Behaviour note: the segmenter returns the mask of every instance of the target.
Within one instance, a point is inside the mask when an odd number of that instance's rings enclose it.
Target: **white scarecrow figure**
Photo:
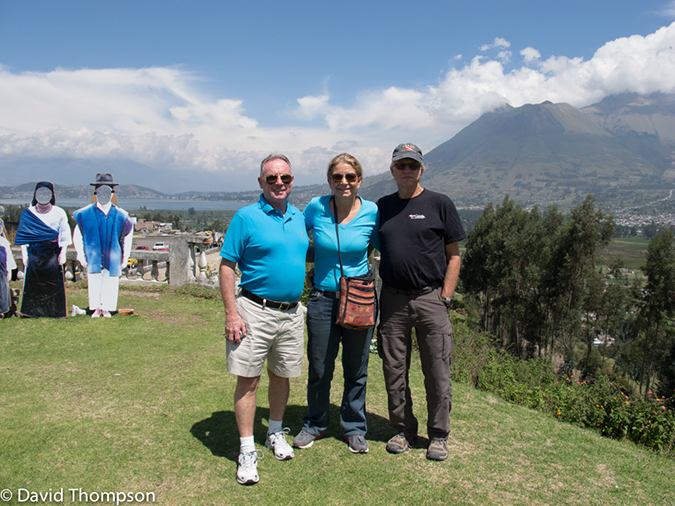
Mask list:
[[[92,317],[110,317],[110,313],[117,310],[117,305],[120,275],[129,258],[133,237],[133,225],[126,211],[117,207],[114,187],[119,184],[113,182],[113,176],[109,173],[97,173],[95,183],[90,183],[94,188],[94,196],[91,204],[76,211],[73,216],[77,224],[73,237],[73,242],[78,254],[78,261],[87,268],[89,308],[93,312]]]

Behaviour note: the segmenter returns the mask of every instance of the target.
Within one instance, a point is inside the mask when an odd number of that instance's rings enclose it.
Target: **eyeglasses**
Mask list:
[[[418,162],[406,162],[404,163],[400,162],[396,162],[398,163],[394,163],[394,167],[398,170],[404,171],[406,167],[410,167],[411,171],[416,171],[420,169],[422,165]]]
[[[293,176],[290,174],[278,174],[276,175],[270,175],[266,176],[265,180],[267,184],[272,185],[277,183],[278,178],[280,178],[282,183],[285,184],[289,184],[293,181]]]
[[[334,173],[331,175],[331,179],[333,183],[341,183],[344,178],[349,183],[353,183],[357,181],[358,177],[356,173],[348,173],[344,174]]]

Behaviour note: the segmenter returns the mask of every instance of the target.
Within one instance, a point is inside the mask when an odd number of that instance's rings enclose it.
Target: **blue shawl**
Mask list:
[[[27,208],[22,211],[14,241],[14,245],[23,245],[40,242],[57,240],[59,235],[58,231],[48,226],[30,210]]]
[[[76,211],[73,215],[82,234],[84,251],[89,273],[100,273],[103,269],[107,269],[110,275],[119,277],[121,273],[121,264],[123,256],[122,246],[124,237],[125,225],[129,215],[123,210],[112,205],[107,216],[94,203]]]

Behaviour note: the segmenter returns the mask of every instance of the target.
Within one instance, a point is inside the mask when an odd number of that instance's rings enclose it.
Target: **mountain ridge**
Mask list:
[[[675,187],[675,94],[658,93],[644,96],[632,93],[608,97],[598,103],[578,109],[569,104],[546,102],[515,107],[506,105],[483,115],[451,138],[425,154],[426,170],[421,183],[426,188],[448,194],[459,207],[483,206],[489,202],[499,202],[507,194],[523,206],[557,204],[562,208],[569,207],[589,193],[594,193],[597,201],[608,208],[625,207],[666,195]],[[141,186],[121,185],[118,191],[126,197],[214,200],[256,201],[261,191],[215,192],[191,191],[170,195]],[[362,197],[373,200],[397,190],[389,171],[365,178],[359,191]],[[305,205],[312,197],[329,192],[328,184],[293,187],[291,203]],[[64,198],[68,193],[91,194],[91,186],[65,186],[59,186],[59,194]],[[6,197],[20,187],[0,187],[0,197]]]

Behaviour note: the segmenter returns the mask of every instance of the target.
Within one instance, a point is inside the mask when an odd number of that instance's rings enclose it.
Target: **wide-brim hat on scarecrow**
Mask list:
[[[104,185],[112,187],[120,185],[113,182],[113,177],[111,173],[96,173],[96,182],[89,185],[96,186],[102,186]]]

